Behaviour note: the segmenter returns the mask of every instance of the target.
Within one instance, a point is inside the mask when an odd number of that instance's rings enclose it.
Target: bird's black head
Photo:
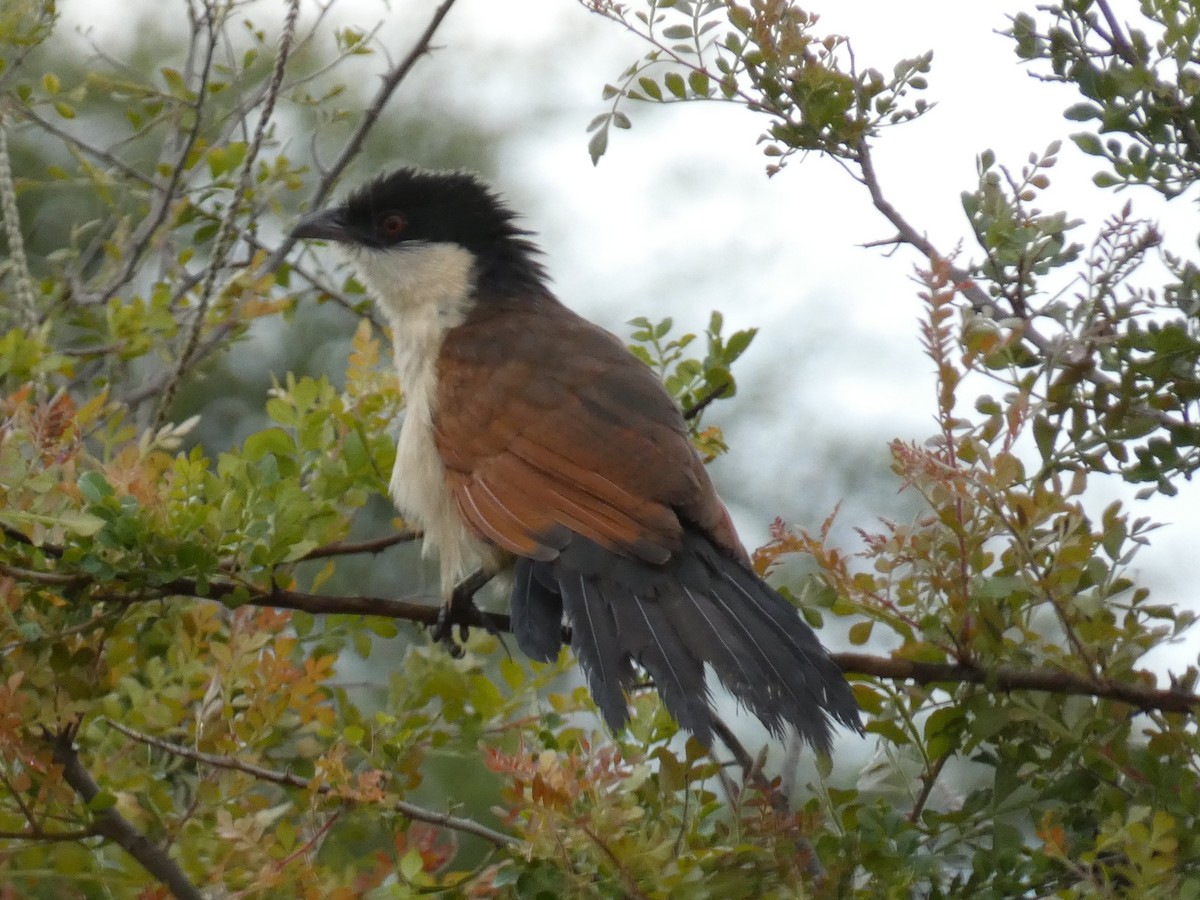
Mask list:
[[[331,240],[351,247],[382,252],[422,244],[453,243],[471,252],[477,261],[477,276],[481,285],[490,281],[496,286],[541,283],[545,273],[536,260],[538,250],[515,223],[516,216],[500,197],[473,173],[462,171],[429,171],[405,167],[358,187],[341,205],[305,215],[293,230],[293,237]]]

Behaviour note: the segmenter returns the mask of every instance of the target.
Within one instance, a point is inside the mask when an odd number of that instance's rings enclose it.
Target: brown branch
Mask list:
[[[32,829],[28,831],[0,831],[0,840],[17,840],[48,843],[55,842],[72,842],[81,841],[94,837],[102,836],[100,830],[94,827],[67,832],[48,832],[37,829]]]
[[[93,814],[95,833],[118,844],[176,897],[185,900],[202,900],[202,893],[189,880],[177,863],[161,848],[140,832],[112,806]],[[51,744],[54,760],[62,767],[64,779],[88,805],[101,793],[101,789],[82,763],[74,744],[75,728],[67,728],[52,737]]]
[[[334,556],[340,556],[367,553],[376,554],[398,544],[412,542],[422,537],[422,532],[415,530],[404,530],[385,537],[359,542],[338,542],[318,547],[301,557],[300,561],[316,559]]]
[[[178,756],[218,768],[242,772],[258,779],[283,786],[307,790],[312,789],[309,780],[291,773],[281,772],[226,756],[199,751],[139,732],[111,719],[106,719],[109,725],[131,739]],[[476,836],[501,847],[506,847],[519,843],[519,839],[492,829],[472,820],[430,810],[402,800],[393,801],[394,810],[410,819]],[[354,802],[354,798],[339,794],[332,785],[321,783],[314,788],[317,793],[332,796],[343,801]]]
[[[1122,702],[1143,710],[1193,714],[1200,710],[1200,695],[1182,691],[1157,689],[1109,678],[1096,678],[1060,670],[1030,667],[1002,666],[994,668],[947,663],[929,663],[857,653],[834,653],[830,656],[846,673],[898,680],[911,680],[919,684],[981,684],[993,690],[1006,692],[1024,690],[1086,696]]]
[[[1188,714],[1200,713],[1200,695],[1185,691],[1155,688],[1111,678],[1094,677],[1056,669],[1003,665],[991,668],[960,663],[929,663],[858,653],[831,653],[831,658],[848,674],[900,680],[911,680],[921,684],[982,684],[996,691],[1030,690],[1092,697],[1126,703],[1139,709]],[[233,581],[209,580],[203,592],[194,578],[179,578],[153,589],[126,593],[98,590],[89,595],[92,601],[127,605],[165,600],[174,595],[219,602],[291,609],[315,614],[344,614],[371,615],[408,621],[425,626],[437,625],[444,617],[442,605],[424,598],[402,599],[359,595],[329,596],[277,588],[266,589]],[[511,633],[511,618],[507,614],[482,611],[471,604],[464,606],[455,622],[497,633]],[[79,584],[90,576],[55,575],[51,581]],[[566,645],[571,641],[570,627],[564,625],[561,638]],[[373,542],[363,542],[362,552],[374,552]],[[726,739],[718,721],[713,723],[718,735]],[[477,573],[464,583],[471,584],[484,573]],[[47,555],[56,555],[55,548],[43,547]],[[403,532],[381,540],[399,539]],[[14,573],[24,577],[25,570]],[[744,768],[747,760],[739,757]]]
[[[82,573],[72,574],[65,574],[37,571],[9,565],[0,561],[0,574],[20,582],[50,587],[65,587],[84,584],[89,580],[88,576]]]
[[[913,808],[907,816],[909,823],[917,823],[927,804],[934,787],[946,764],[953,754],[949,751],[938,757],[931,765],[927,766],[921,777],[922,787],[915,801]]]
[[[1044,668],[1008,666],[989,667],[950,663],[928,663],[857,653],[832,653],[831,658],[848,674],[900,680],[912,680],[920,684],[982,684],[996,691],[1028,690],[1093,697],[1126,703],[1139,709],[1190,714],[1200,713],[1200,695],[1178,690],[1162,690],[1119,680]],[[194,579],[180,578],[158,588],[154,593],[123,594],[100,592],[92,594],[92,601],[128,604],[163,600],[170,596],[185,596],[222,602],[231,599],[252,605],[292,609],[315,614],[358,614],[400,619],[427,626],[437,625],[444,617],[442,604],[418,600],[365,596],[326,596],[278,588],[266,589],[223,581],[210,581],[202,592]],[[510,615],[481,611],[472,604],[464,607],[454,623],[483,628],[492,633],[511,633]],[[569,626],[563,626],[562,641],[569,645],[571,634]],[[713,725],[724,741],[720,725]],[[745,758],[737,761],[745,767]]]
[[[236,223],[240,206],[250,191],[256,162],[270,125],[279,91],[284,79],[287,61],[293,44],[299,12],[299,0],[289,0],[287,14],[279,41],[273,70],[256,127],[241,166],[239,178],[218,229],[199,294],[195,301],[195,310],[175,367],[163,389],[152,420],[154,430],[161,428],[169,413],[180,383],[191,364],[200,342],[211,301],[217,295],[217,282],[225,262],[238,237]],[[202,89],[212,63],[211,55],[205,62],[206,70],[202,75]],[[203,91],[198,95],[196,113],[199,118],[199,106],[203,101]]]
[[[695,418],[705,409],[716,400],[720,398],[727,393],[731,385],[727,383],[710,391],[691,405],[682,410],[682,414],[685,420],[690,420]]]

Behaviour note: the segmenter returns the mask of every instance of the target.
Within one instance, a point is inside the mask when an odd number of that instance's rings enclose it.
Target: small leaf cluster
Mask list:
[[[1019,177],[1002,166],[997,168],[994,154],[987,150],[978,158],[979,188],[962,194],[963,207],[979,245],[986,253],[986,259],[978,268],[993,295],[1002,296],[1012,310],[1028,309],[1028,296],[1049,272],[1074,262],[1083,248],[1079,243],[1068,243],[1066,233],[1082,224],[1079,220],[1069,220],[1065,212],[1044,213],[1031,205],[1050,184],[1047,171],[1055,165],[1060,146],[1056,141],[1042,154],[1031,154]]]
[[[980,187],[962,195],[963,205],[984,259],[973,268],[993,302],[972,301],[966,332],[969,349],[982,355],[988,367],[1047,401],[1035,410],[1033,432],[1045,466],[1075,465],[1097,472],[1120,471],[1128,480],[1147,484],[1147,492],[1175,493],[1173,475],[1189,475],[1200,466],[1200,431],[1193,422],[1200,410],[1200,309],[1194,301],[1197,279],[1196,263],[1166,254],[1163,260],[1174,279],[1158,290],[1141,285],[1135,276],[1163,241],[1156,225],[1133,215],[1131,202],[1106,220],[1088,246],[1067,240],[1066,233],[1082,224],[1064,212],[1046,213],[1032,205],[1050,184],[1046,171],[1057,161],[1057,144],[1041,155],[1031,154],[1019,177],[996,165],[990,150],[979,156]],[[1050,288],[1053,275],[1070,279],[1065,287]]]
[[[487,765],[502,777],[511,822],[518,824],[536,857],[554,863],[554,868],[501,865],[490,885],[515,888],[515,896],[540,896],[546,890],[557,896],[646,897],[790,897],[806,881],[806,854],[799,849],[812,815],[779,813],[762,790],[740,785],[721,775],[721,768],[694,739],[679,748],[675,726],[651,697],[643,694],[636,705],[629,739],[612,744],[578,729],[562,729],[549,741],[522,745],[516,753],[492,752]]]
[[[633,326],[631,351],[657,374],[686,415],[694,442],[708,461],[727,450],[719,427],[702,428],[701,423],[705,410],[715,400],[733,398],[738,388],[730,367],[747,350],[758,329],[739,330],[726,338],[722,335],[724,319],[720,312],[712,311],[705,333],[705,354],[702,358],[685,355],[685,351],[698,337],[693,333],[685,333],[677,337],[670,337],[675,322],[669,317],[656,323],[644,317],[635,318],[628,323]]]
[[[587,2],[591,9],[618,22],[648,42],[653,49],[622,73],[619,84],[604,86],[603,99],[612,101],[611,108],[591,121],[590,155],[595,163],[607,148],[609,127],[630,128],[631,120],[619,108],[623,101],[675,102],[712,99],[736,103],[767,114],[773,123],[760,140],[770,161],[768,173],[776,173],[794,152],[815,150],[855,160],[859,143],[881,128],[913,119],[927,111],[928,103],[919,98],[908,104],[909,93],[924,90],[932,57],[930,53],[897,62],[890,77],[875,69],[857,72],[845,37],[816,34],[817,17],[786,0],[755,0],[748,6],[710,0],[655,0],[631,15],[623,3]]]
[[[1047,62],[1052,74],[1044,77],[1070,82],[1084,98],[1064,112],[1071,121],[1095,123],[1094,130],[1071,136],[1081,151],[1107,161],[1109,169],[1096,174],[1095,183],[1101,187],[1149,185],[1169,198],[1185,192],[1200,176],[1200,37],[1200,23],[1193,3],[1170,0],[1144,4],[1143,28],[1130,28],[1112,18],[1101,4],[1078,1],[1041,7],[1042,23],[1026,12],[1013,18],[1010,32],[1020,59]]]

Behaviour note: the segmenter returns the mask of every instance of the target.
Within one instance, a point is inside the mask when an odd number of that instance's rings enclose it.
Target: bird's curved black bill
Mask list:
[[[293,238],[302,239],[319,239],[344,242],[350,240],[352,236],[342,216],[341,209],[330,209],[311,212],[302,217],[292,230],[291,234]]]

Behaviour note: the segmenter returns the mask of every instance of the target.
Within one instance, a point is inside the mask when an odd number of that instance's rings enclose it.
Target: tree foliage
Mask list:
[[[350,531],[385,488],[394,450],[389,430],[404,405],[360,284],[277,235],[301,205],[326,198],[454,4],[442,3],[405,57],[379,55],[371,33],[331,26],[254,4],[190,4],[181,47],[164,42],[137,65],[94,47],[87,71],[65,72],[67,41],[53,3],[21,0],[0,10],[0,201],[7,249],[0,359],[0,878],[23,896],[415,896],[853,897],[1200,896],[1197,668],[1187,667],[1162,688],[1141,660],[1192,624],[1191,612],[1155,602],[1130,566],[1154,530],[1136,503],[1096,503],[1096,486],[1115,476],[1169,494],[1200,465],[1197,260],[1164,253],[1158,228],[1134,213],[1138,187],[1194,203],[1200,163],[1200,22],[1193,4],[1146,2],[1131,27],[1103,0],[1037,8],[1011,19],[1013,50],[1041,77],[1074,85],[1081,99],[1066,110],[1076,146],[1101,161],[1096,190],[1131,192],[1091,236],[1070,212],[1040,208],[1060,148],[1037,150],[1016,167],[980,151],[977,183],[962,191],[967,252],[942,252],[889,200],[871,159],[876,141],[924,112],[937,85],[930,55],[861,69],[848,37],[821,33],[816,15],[779,0],[583,4],[642,40],[646,53],[606,90],[589,149],[597,160],[640,102],[731,101],[766,119],[762,142],[770,173],[811,151],[834,158],[922,260],[919,339],[937,369],[936,434],[891,444],[896,483],[921,501],[911,522],[861,523],[858,547],[836,546],[829,521],[814,533],[778,522],[754,562],[766,574],[799,553],[812,571],[785,587],[814,624],[837,618],[866,652],[838,653],[868,720],[873,753],[858,773],[823,762],[806,785],[794,785],[793,747],[753,753],[721,722],[718,752],[684,741],[651,692],[638,692],[627,732],[604,733],[566,652],[554,666],[531,665],[504,652],[505,615],[485,612],[458,658],[397,623],[432,623],[432,597],[368,595],[344,578],[347,561],[371,553],[397,568],[414,564],[396,554],[419,537],[403,524],[359,540]],[[268,323],[295,329],[298,305],[315,296],[364,316],[338,377],[281,372],[261,404],[270,423],[219,454],[192,445],[174,399],[179,389],[201,384],[212,358]],[[702,339],[647,318],[633,321],[634,349],[678,397],[706,457],[727,449],[705,412],[736,392],[731,369],[754,333],[727,334],[715,313]],[[289,144],[289,120],[343,129],[342,150],[326,164]],[[349,57],[378,59],[380,86],[353,112],[336,77]]]

